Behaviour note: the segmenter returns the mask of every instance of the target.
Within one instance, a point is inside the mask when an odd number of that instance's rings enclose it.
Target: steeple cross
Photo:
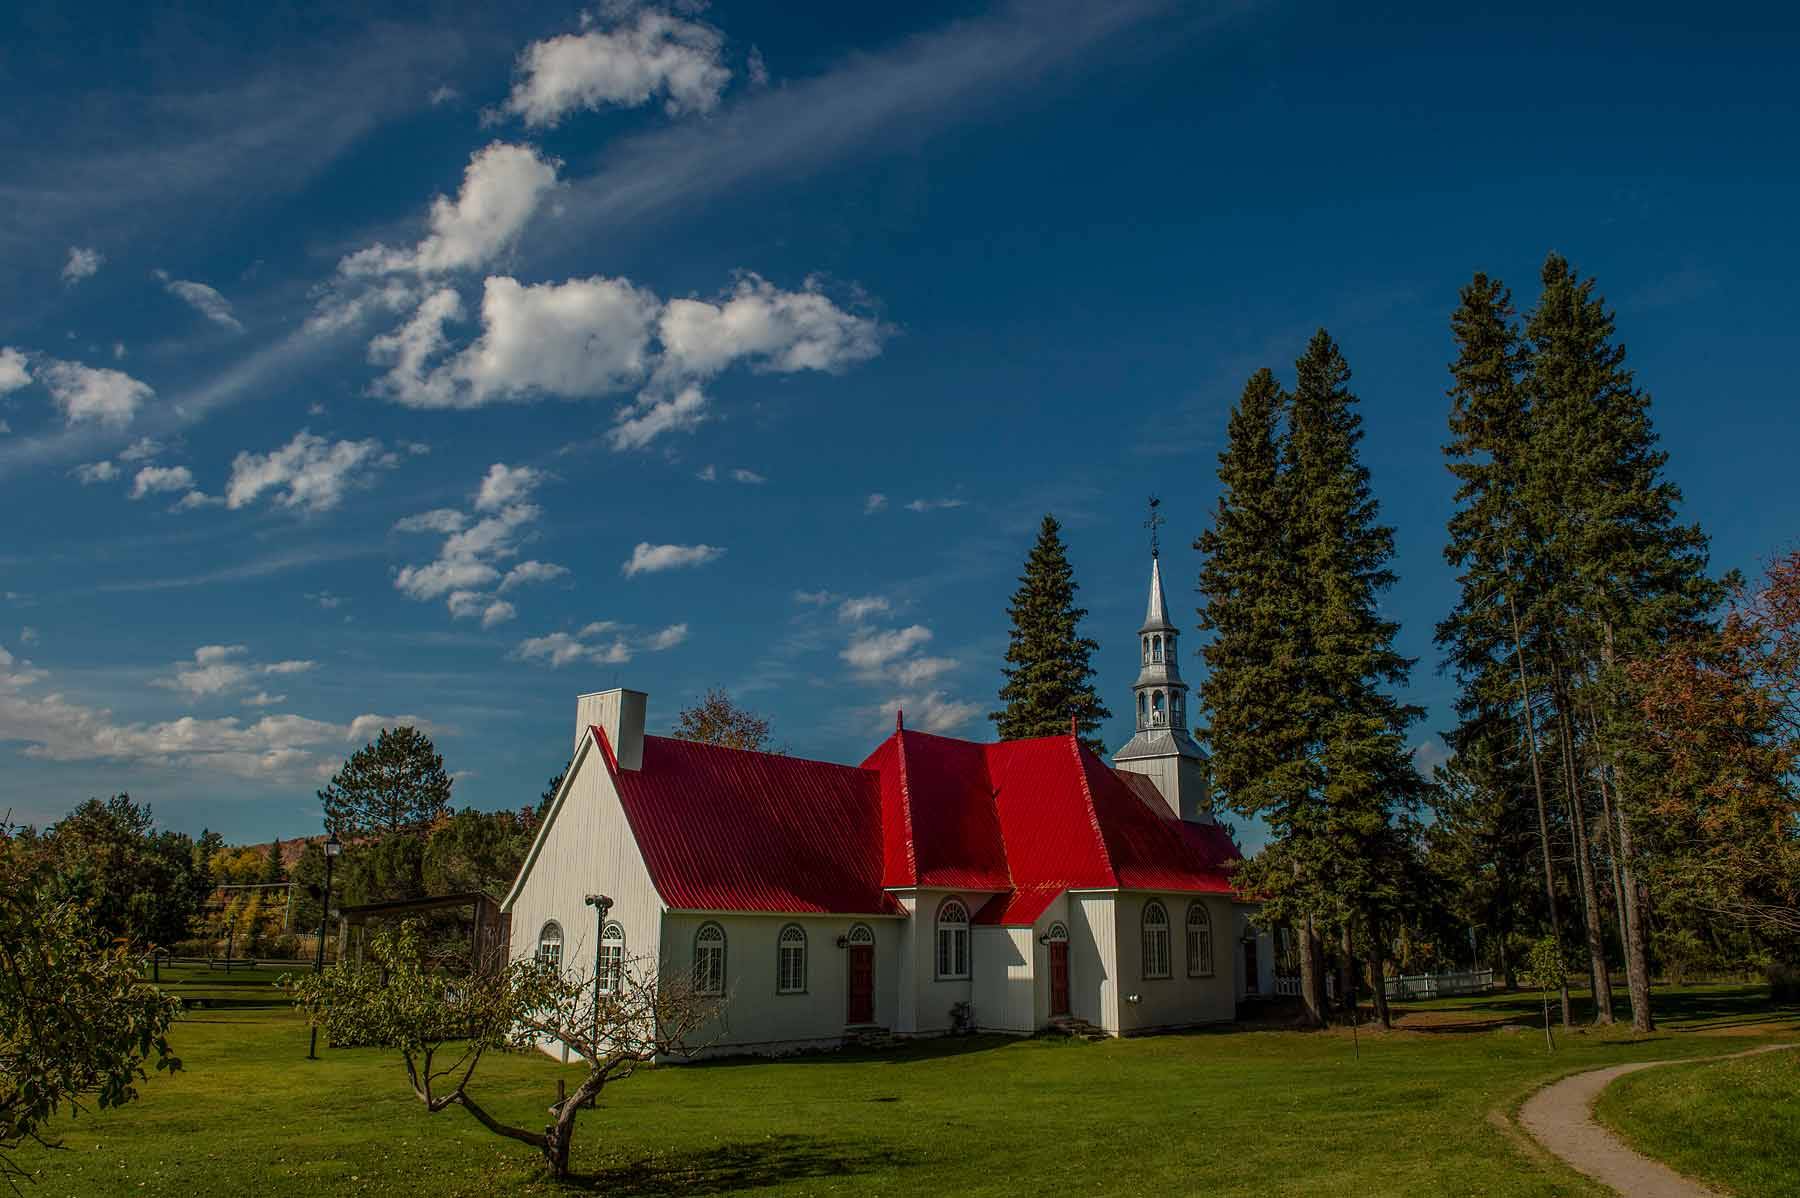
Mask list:
[[[1159,553],[1159,545],[1158,528],[1167,521],[1159,512],[1160,499],[1152,494],[1148,501],[1148,516],[1143,526],[1149,530],[1152,556],[1157,557]]]

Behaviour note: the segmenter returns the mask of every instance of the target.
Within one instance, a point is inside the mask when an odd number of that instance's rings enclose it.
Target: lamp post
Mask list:
[[[333,867],[336,858],[342,851],[342,843],[333,830],[324,843],[323,847],[326,863],[326,875],[315,961],[315,974],[323,973],[324,945],[330,909]],[[316,1060],[317,1027],[315,1022],[311,1029],[308,1060]]]
[[[584,901],[596,910],[596,937],[594,955],[594,1028],[591,1049],[596,1055],[599,1051],[598,1043],[601,1011],[601,973],[605,918],[614,902],[610,897],[598,894],[587,894]],[[590,1065],[594,1062],[591,1056]]]

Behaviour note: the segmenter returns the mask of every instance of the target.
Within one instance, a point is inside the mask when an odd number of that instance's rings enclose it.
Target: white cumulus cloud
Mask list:
[[[428,216],[428,234],[411,249],[374,245],[342,259],[339,272],[350,279],[408,272],[429,275],[483,267],[511,246],[556,186],[559,162],[544,157],[536,147],[495,142],[471,154],[459,193],[454,199],[441,195],[433,200]]]
[[[578,109],[595,110],[607,105],[638,107],[661,95],[669,115],[713,110],[732,75],[720,60],[725,38],[717,28],[654,8],[644,8],[628,23],[533,42],[519,55],[518,78],[502,109],[532,127],[554,126],[568,113]]]
[[[69,426],[89,422],[122,426],[129,423],[140,406],[154,395],[154,390],[148,385],[118,370],[89,367],[78,363],[52,360],[41,366],[39,373]]]
[[[309,660],[287,660],[272,662],[256,662],[248,659],[246,645],[202,645],[194,650],[192,662],[175,664],[173,676],[157,680],[157,685],[185,692],[195,699],[242,689],[258,677],[295,675],[315,668],[316,663]]]
[[[645,636],[638,636],[630,627],[611,621],[597,621],[586,626],[577,634],[556,632],[524,640],[515,649],[514,656],[522,660],[544,662],[554,668],[580,663],[603,665],[622,664],[631,660],[635,653],[663,651],[681,644],[687,639],[688,625],[684,623],[670,625]]]
[[[498,590],[502,593],[519,586],[551,581],[569,574],[569,569],[558,564],[531,560],[520,563],[509,570],[500,583]]]
[[[876,672],[931,639],[932,631],[921,625],[912,625],[901,629],[863,631],[855,634],[840,656],[858,672]]]
[[[641,542],[635,546],[631,556],[622,566],[622,573],[629,578],[641,574],[702,565],[715,560],[725,553],[725,549],[704,544],[690,545],[669,544],[657,545]]]
[[[120,476],[120,470],[110,459],[96,462],[77,465],[72,472],[78,481],[84,486],[111,481]]]
[[[864,515],[871,514],[884,510],[888,505],[888,497],[881,493],[871,493],[864,502]]]
[[[475,504],[476,511],[495,511],[526,497],[544,480],[543,472],[530,467],[510,467],[502,463],[494,463],[483,478],[476,495]]]
[[[375,471],[397,465],[399,458],[375,439],[331,442],[302,428],[288,444],[263,455],[241,450],[234,458],[225,493],[226,504],[234,511],[250,504],[267,491],[278,505],[314,513],[329,510],[337,506],[351,489],[372,484]]]
[[[95,249],[70,246],[65,264],[61,271],[61,277],[65,284],[73,285],[96,274],[105,261],[105,255]]]
[[[24,354],[15,348],[7,347],[0,347],[0,395],[22,388],[32,381]]]
[[[148,466],[140,469],[135,476],[129,497],[134,501],[153,493],[187,490],[192,490],[194,480],[191,471],[186,467],[168,467]]]

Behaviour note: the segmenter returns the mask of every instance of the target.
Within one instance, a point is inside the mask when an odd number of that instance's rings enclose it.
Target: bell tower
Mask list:
[[[1151,497],[1146,525],[1151,533],[1151,573],[1145,621],[1137,634],[1141,668],[1133,685],[1136,733],[1113,757],[1117,769],[1150,777],[1173,813],[1183,819],[1207,824],[1214,823],[1205,775],[1203,752],[1188,730],[1186,711],[1188,686],[1179,674],[1178,629],[1167,617],[1167,605],[1160,573],[1158,528],[1163,522],[1157,498]]]

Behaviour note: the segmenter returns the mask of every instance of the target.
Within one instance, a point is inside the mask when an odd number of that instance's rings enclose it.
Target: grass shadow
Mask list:
[[[902,1065],[930,1061],[995,1050],[1020,1043],[1020,1037],[982,1034],[978,1035],[947,1035],[904,1040],[885,1048],[864,1048],[853,1044],[838,1048],[826,1048],[777,1057],[746,1054],[705,1058],[680,1066],[685,1069],[717,1069],[747,1066],[764,1066],[774,1063],[801,1065],[867,1063]]]
[[[890,1149],[877,1151],[809,1136],[788,1135],[750,1142],[728,1144],[700,1153],[666,1160],[659,1158],[619,1165],[593,1173],[571,1176],[568,1189],[632,1198],[650,1198],[667,1195],[706,1195],[738,1192],[809,1180],[848,1179],[860,1174],[903,1168],[912,1163],[908,1154]]]

